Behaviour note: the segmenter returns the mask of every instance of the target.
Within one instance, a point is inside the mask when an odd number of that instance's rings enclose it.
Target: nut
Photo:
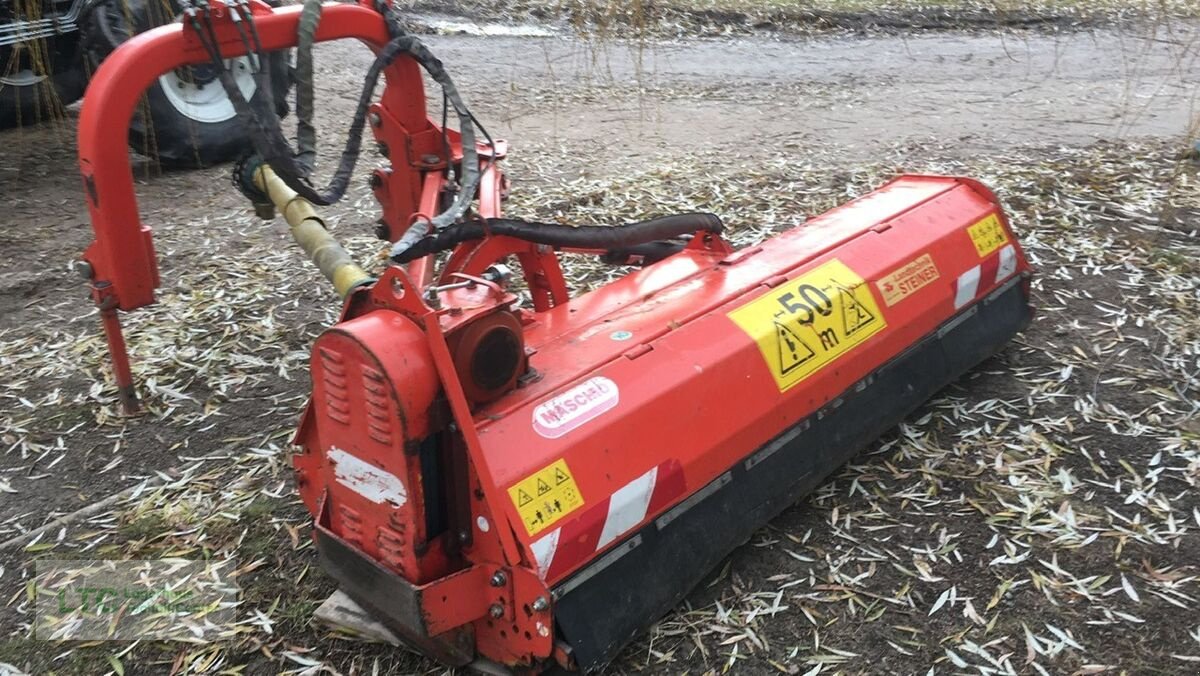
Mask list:
[[[73,269],[78,276],[85,280],[91,280],[94,275],[94,270],[91,264],[84,260],[74,261],[72,265]]]

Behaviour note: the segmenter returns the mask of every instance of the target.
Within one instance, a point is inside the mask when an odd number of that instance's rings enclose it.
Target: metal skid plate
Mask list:
[[[338,582],[344,593],[369,612],[393,634],[411,648],[451,666],[464,666],[475,658],[474,638],[469,625],[434,636],[428,636],[426,619],[422,611],[422,589],[409,583],[372,560],[319,524],[315,528],[315,538],[321,567]]]

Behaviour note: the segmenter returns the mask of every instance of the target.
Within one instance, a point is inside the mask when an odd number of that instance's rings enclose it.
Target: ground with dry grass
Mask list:
[[[1181,27],[1161,62],[1130,34],[1102,34],[1099,43],[1125,48],[1112,68],[1077,43],[996,37],[772,43],[782,53],[848,59],[838,50],[881,51],[889,68],[854,62],[845,73],[777,72],[770,90],[748,69],[688,77],[706,44],[652,47],[645,68],[657,78],[632,92],[615,55],[603,68],[582,67],[596,52],[575,44],[446,37],[430,41],[456,74],[482,119],[513,142],[511,214],[616,222],[680,210],[706,209],[724,216],[738,245],[752,243],[865,192],[901,171],[976,175],[998,191],[1037,270],[1035,323],[1009,347],[946,390],[802,502],[759,531],[680,606],[631,645],[610,668],[611,673],[1190,673],[1200,669],[1200,192],[1196,166],[1181,160],[1193,51]],[[72,163],[70,123],[5,135],[0,173],[10,224],[3,233],[6,278],[0,317],[0,541],[21,537],[18,546],[0,549],[0,661],[36,673],[439,673],[443,669],[406,652],[356,641],[308,624],[313,609],[334,587],[317,567],[306,513],[292,494],[288,439],[307,392],[307,346],[336,313],[335,298],[292,247],[282,226],[257,222],[227,186],[225,169],[170,175],[139,169],[143,216],[154,225],[165,280],[158,306],[126,316],[147,414],[134,420],[117,417],[98,327],[80,284],[62,271],[89,239]],[[219,642],[57,644],[30,640],[32,563],[51,558],[164,558],[237,561],[243,603]],[[322,63],[322,131],[337,136],[364,57],[333,50]],[[376,210],[361,180],[350,198],[330,211],[332,228],[366,261],[380,252],[369,232]],[[855,132],[902,97],[942,112],[883,134]],[[1126,83],[1130,99],[1089,118],[1045,101],[1074,82],[1100,106]],[[621,271],[574,258],[567,262],[572,286],[582,292]],[[119,493],[118,498],[72,522],[23,536],[52,518]],[[992,59],[1024,74],[1009,82],[980,62]],[[770,44],[733,41],[720,49],[760,51]],[[962,95],[970,76],[1000,83]],[[531,61],[552,75],[521,72]],[[1084,53],[1069,69],[1054,65]]]
[[[629,3],[610,0],[503,0],[499,2],[432,0],[410,0],[409,5],[418,11],[440,13],[501,22],[526,21],[568,25],[587,34],[608,37],[745,34],[764,31],[780,33],[879,32],[941,30],[992,30],[1000,28],[1059,31],[1123,23],[1146,23],[1198,16],[1200,8],[1189,0],[701,0],[693,3],[676,0],[635,0]]]

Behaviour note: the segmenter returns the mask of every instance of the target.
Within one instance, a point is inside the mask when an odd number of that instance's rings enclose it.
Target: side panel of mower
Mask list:
[[[706,485],[786,429],[834,401],[1001,284],[1028,269],[990,194],[972,182],[940,177],[903,177],[867,196],[719,262],[688,251],[546,313],[527,329],[527,344],[536,351],[529,361],[545,377],[478,413],[480,436],[497,484],[510,489],[511,502],[492,508],[506,512],[548,584],[556,585],[666,509]],[[577,491],[578,500],[564,500],[555,489],[544,492],[558,503],[517,490],[556,467]],[[997,327],[995,344],[1002,344],[1015,331]],[[968,231],[979,225],[994,243]]]

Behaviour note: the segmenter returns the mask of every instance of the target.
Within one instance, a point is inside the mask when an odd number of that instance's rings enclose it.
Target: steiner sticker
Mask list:
[[[509,488],[508,492],[529,535],[534,535],[547,528],[568,514],[583,506],[584,502],[573,477],[564,459],[559,459],[550,465],[534,473]]]
[[[980,258],[985,257],[1008,242],[1008,237],[996,214],[993,213],[973,225],[968,227],[967,230]]]
[[[878,280],[876,284],[887,306],[890,307],[932,282],[939,278],[939,272],[931,256],[927,253]]]
[[[544,438],[557,439],[616,406],[619,401],[619,391],[616,383],[606,377],[595,376],[541,403],[533,409],[532,419],[533,429]]]
[[[870,290],[863,279],[839,260],[834,259],[779,286],[727,315],[755,341],[781,392],[790,388],[829,364],[886,327],[886,322]]]

